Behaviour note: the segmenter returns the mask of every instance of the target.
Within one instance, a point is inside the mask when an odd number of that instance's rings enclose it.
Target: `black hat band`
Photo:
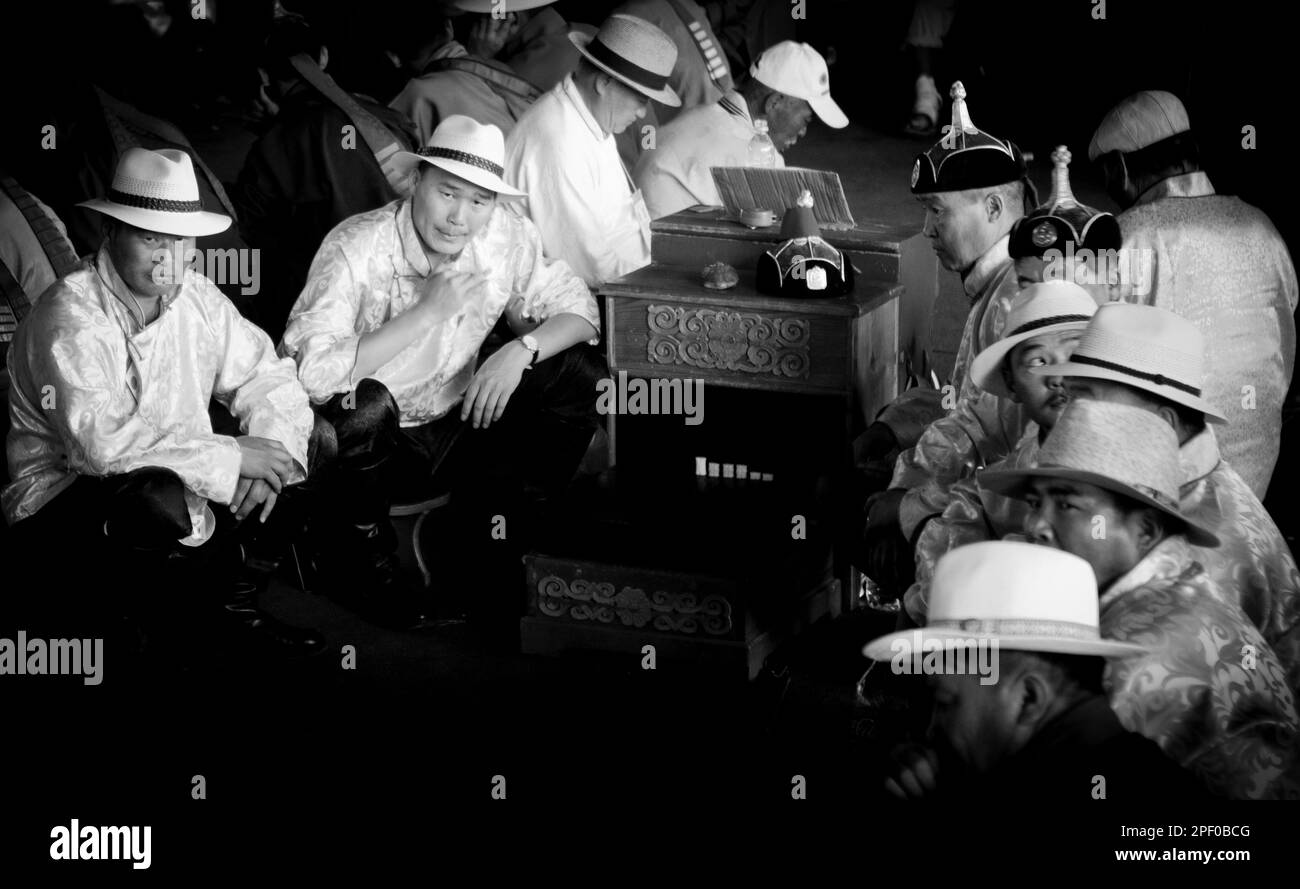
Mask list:
[[[1057,324],[1076,322],[1086,322],[1090,321],[1090,316],[1079,314],[1069,314],[1065,315],[1050,316],[1032,321],[1018,327],[1006,336],[1014,336]]]
[[[1088,356],[1081,356],[1075,353],[1070,360],[1075,363],[1095,366],[1115,371],[1130,376],[1148,381],[1160,386],[1168,386],[1188,393],[1197,397],[1201,396],[1202,389],[1158,374],[1142,372],[1117,363],[1110,362]]]
[[[110,188],[107,196],[112,202],[135,208],[155,211],[179,213],[186,212],[200,212],[203,208],[200,200],[187,201],[175,200],[134,195]]]
[[[668,75],[657,74],[636,64],[617,54],[597,38],[593,38],[586,48],[590,55],[611,70],[647,89],[661,90],[668,82]]]
[[[503,167],[487,159],[477,155],[453,149],[438,147],[422,147],[416,153],[421,157],[440,158],[456,161],[470,165],[491,173],[499,178],[505,172]]]

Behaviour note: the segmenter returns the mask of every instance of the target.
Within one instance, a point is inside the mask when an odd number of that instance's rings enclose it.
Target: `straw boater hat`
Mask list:
[[[1003,398],[1011,398],[1011,393],[1006,385],[1001,369],[1003,361],[1020,342],[1045,334],[1068,330],[1084,330],[1097,309],[1096,302],[1086,290],[1074,282],[1052,280],[1029,286],[1015,296],[1005,326],[1006,333],[1002,338],[978,354],[971,363],[970,377],[981,389]],[[1059,365],[1049,367],[1055,374],[1059,374]]]
[[[413,169],[422,162],[435,166],[494,193],[504,199],[525,197],[526,193],[513,188],[503,180],[505,149],[504,138],[500,129],[494,125],[479,123],[464,115],[451,115],[442,120],[431,135],[426,146],[414,152],[400,151],[394,155],[394,161],[400,168]]]
[[[1204,349],[1202,336],[1195,324],[1168,310],[1152,306],[1115,302],[1100,307],[1086,329],[1069,362],[1047,368],[1035,368],[1030,372],[1071,377],[1082,377],[1114,381],[1140,389],[1203,413],[1208,422],[1225,423],[1227,419],[1201,397]]]
[[[983,471],[977,478],[981,487],[996,493],[1024,500],[1031,478],[1064,479],[1091,484],[1157,509],[1184,525],[1190,543],[1205,547],[1219,546],[1219,539],[1212,529],[1182,513],[1178,500],[1182,478],[1178,442],[1171,426],[1156,414],[1135,406],[1079,398],[1068,404],[1040,450],[1036,468]]]
[[[975,127],[971,120],[965,103],[966,89],[958,80],[952,87],[952,130],[946,134],[927,151],[916,157],[911,178],[911,190],[913,194],[960,191],[1019,181],[1026,176],[1025,161],[1019,149],[1011,141],[999,139]]]
[[[626,14],[615,14],[607,18],[595,36],[575,31],[568,35],[582,56],[596,66],[638,92],[667,106],[681,107],[681,99],[667,82],[677,61],[678,50],[675,43],[660,29],[646,20]]]
[[[1050,249],[1064,253],[1068,243],[1073,243],[1075,250],[1120,250],[1122,243],[1120,228],[1114,215],[1083,205],[1074,197],[1070,184],[1068,166],[1073,156],[1063,144],[1053,152],[1053,192],[1048,201],[1017,221],[1012,227],[1008,249],[1013,259],[1032,256],[1041,257]]]
[[[1099,599],[1095,576],[1089,563],[1077,556],[1053,548],[1009,541],[971,543],[949,551],[937,562],[932,580],[928,623],[923,629],[895,632],[873,640],[864,647],[864,655],[883,662],[895,658],[894,644],[898,641],[996,641],[1000,649],[1108,657],[1123,657],[1146,652],[1145,646],[1101,639],[1099,629]]]
[[[118,162],[107,198],[90,200],[77,204],[145,230],[183,237],[200,237],[220,233],[230,226],[232,219],[226,215],[202,210],[197,179],[190,156],[182,150],[166,149],[156,151],[135,147],[124,152]]]

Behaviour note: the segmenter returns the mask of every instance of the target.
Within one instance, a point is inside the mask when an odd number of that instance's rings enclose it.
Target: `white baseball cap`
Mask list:
[[[808,44],[787,40],[767,48],[750,68],[750,76],[772,89],[790,96],[808,101],[816,115],[827,125],[836,129],[846,127],[849,120],[830,95],[828,70],[824,57]]]

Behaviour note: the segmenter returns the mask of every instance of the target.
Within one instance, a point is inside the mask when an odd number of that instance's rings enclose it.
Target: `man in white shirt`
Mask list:
[[[749,146],[759,120],[767,121],[769,135],[776,149],[776,167],[785,166],[782,154],[801,138],[814,114],[831,128],[847,127],[848,119],[830,96],[828,70],[823,57],[808,44],[784,41],[767,49],[750,69],[751,78],[738,90],[729,91],[718,102],[689,109],[658,130],[654,147],[643,152],[633,175],[654,220],[697,205],[722,205],[710,168],[750,165]]]
[[[315,541],[338,592],[366,596],[351,603],[370,617],[404,626],[419,623],[421,603],[403,585],[396,561],[396,539],[387,515],[394,499],[422,500],[454,481],[452,505],[460,538],[447,546],[460,562],[472,562],[479,577],[510,562],[492,528],[505,525],[510,548],[522,542],[511,497],[529,489],[551,494],[571,478],[596,427],[596,380],[606,373],[593,347],[599,340],[599,314],[592,294],[563,262],[547,259],[533,223],[496,205],[523,197],[501,177],[504,142],[500,129],[454,114],[438,126],[425,149],[399,154],[399,161],[420,171],[412,196],[346,220],[326,238],[313,262],[306,287],[292,310],[280,350],[297,361],[299,376],[317,410],[337,431],[339,454],[325,530]],[[479,363],[480,348],[503,316],[517,337]],[[495,558],[477,558],[479,546],[495,545]],[[474,588],[496,592],[498,588],[484,581]]]
[[[577,71],[539,99],[518,121],[506,144],[505,176],[529,195],[511,207],[536,223],[548,256],[564,259],[587,284],[594,287],[650,264],[650,218],[644,201],[619,157],[614,136],[644,116],[650,99],[673,106],[681,102],[667,82],[678,53],[673,41],[655,26],[631,16],[615,15],[607,19],[596,36],[570,34],[582,57]]]
[[[0,494],[6,521],[12,526],[14,551],[52,570],[40,607],[73,598],[57,619],[92,622],[131,611],[158,649],[172,638],[184,650],[219,617],[248,642],[288,655],[316,653],[325,646],[318,633],[283,625],[255,605],[273,566],[250,564],[279,557],[305,511],[303,482],[318,465],[320,433],[291,362],[277,357],[268,335],[246,320],[208,278],[186,265],[195,239],[228,229],[230,216],[203,211],[192,161],[184,151],[132,148],[121,155],[108,196],[81,204],[105,216],[105,238],[96,254],[51,285],[18,328],[7,359],[12,379],[7,457],[13,480]],[[208,415],[213,398],[233,414],[239,434],[217,434]]]

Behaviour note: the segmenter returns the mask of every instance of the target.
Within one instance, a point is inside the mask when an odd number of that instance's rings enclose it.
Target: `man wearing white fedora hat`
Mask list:
[[[1123,210],[1118,217],[1125,253],[1148,261],[1121,263],[1112,299],[1163,307],[1195,323],[1207,341],[1205,390],[1209,401],[1230,421],[1219,432],[1224,455],[1261,499],[1265,496],[1279,452],[1283,406],[1293,374],[1296,349],[1295,314],[1300,288],[1288,246],[1265,213],[1234,196],[1218,194],[1201,165],[1187,110],[1177,96],[1163,90],[1146,90],[1122,99],[1100,122],[1089,147],[1089,158],[1101,165],[1108,191]]]
[[[1112,706],[1124,725],[1155,740],[1168,755],[1197,774],[1212,793],[1238,798],[1280,797],[1297,792],[1295,737],[1300,724],[1284,669],[1259,631],[1193,558],[1188,546],[1217,547],[1219,538],[1204,521],[1182,512],[1178,498],[1181,477],[1177,438],[1168,423],[1147,410],[1129,405],[1083,399],[1070,402],[1040,450],[1038,467],[982,472],[979,482],[989,490],[1026,499],[1030,511],[1024,528],[1031,541],[1077,555],[1092,565],[1100,595],[1102,637],[1149,645],[1150,653],[1113,662],[1105,678]]]
[[[1262,503],[1232,465],[1221,454],[1217,439],[1225,419],[1202,395],[1204,341],[1196,325],[1167,310],[1152,306],[1113,303],[1102,307],[1089,325],[1069,362],[1051,371],[1062,379],[1072,398],[1124,403],[1148,410],[1167,421],[1178,438],[1182,474],[1179,498],[1181,511],[1211,526],[1221,541],[1218,547],[1193,549],[1193,555],[1231,600],[1239,605],[1270,644],[1287,670],[1289,688],[1300,694],[1300,573],[1288,544]]]
[[[981,389],[1024,406],[1031,420],[1023,437],[1006,457],[989,465],[990,470],[1033,466],[1041,444],[1070,400],[1062,378],[1050,372],[1068,361],[1097,307],[1093,296],[1080,285],[1062,280],[1033,284],[1020,292],[1011,305],[1005,336],[977,355],[971,365],[971,377]],[[916,581],[903,596],[903,604],[912,620],[923,623],[929,582],[938,558],[956,547],[984,540],[997,540],[1021,529],[1025,510],[1023,502],[983,490],[973,476],[956,482],[949,488],[924,492],[928,500],[943,511],[923,525],[916,544]]]
[[[13,380],[8,458],[13,478],[0,497],[16,536],[40,553],[42,542],[140,556],[148,563],[203,564],[184,580],[191,587],[221,575],[233,586],[231,518],[240,522],[241,543],[247,546],[268,518],[284,531],[288,510],[275,508],[307,476],[313,417],[292,363],[277,357],[268,336],[244,318],[210,280],[183,265],[195,238],[224,231],[232,219],[202,210],[192,162],[184,151],[133,148],[122,154],[108,196],[83,203],[105,216],[107,234],[96,256],[52,286],[18,330],[9,359]],[[318,635],[284,626],[255,608],[256,589],[214,590],[225,597],[226,612],[280,651],[307,652],[323,645]],[[235,416],[244,435],[214,435],[207,408],[214,397]],[[134,586],[129,578],[116,578],[112,585]]]
[[[845,128],[849,121],[830,94],[828,68],[822,56],[808,44],[784,41],[766,49],[751,68],[749,80],[738,90],[732,90],[716,102],[687,110],[657,130],[655,145],[642,153],[633,175],[643,193],[652,217],[657,219],[698,204],[715,205],[722,204],[710,171],[712,167],[749,165],[748,150],[759,120],[765,121],[776,148],[776,166],[784,166],[783,153],[802,136],[814,114],[831,128]]]
[[[932,690],[933,707],[925,744],[895,751],[896,764],[885,788],[899,798],[960,797],[992,794],[1015,801],[1193,799],[1202,795],[1196,781],[1145,738],[1124,728],[1109,705],[1102,683],[1105,660],[1139,659],[1148,653],[1142,643],[1105,640],[1100,634],[1096,582],[1088,562],[1070,554],[1022,543],[984,542],[958,548],[942,557],[935,568],[932,620],[925,629],[895,632],[867,643],[863,653],[876,661],[890,661],[897,672],[913,674],[912,665],[919,662]],[[968,668],[976,659],[947,655],[990,651],[997,668],[990,676]],[[1044,595],[1045,578],[1050,578],[1052,595]]]
[[[300,377],[315,406],[336,428],[340,452],[333,507],[336,540],[317,540],[340,586],[367,591],[368,601],[357,604],[381,618],[407,623],[418,619],[418,604],[404,588],[395,562],[396,541],[387,514],[396,492],[415,499],[454,477],[453,508],[464,512],[460,525],[468,537],[453,549],[480,570],[510,562],[505,558],[475,560],[475,553],[489,538],[493,516],[511,512],[482,487],[491,479],[512,479],[516,494],[527,485],[549,490],[570,480],[595,428],[595,380],[605,373],[593,348],[599,339],[599,313],[590,291],[563,261],[548,259],[534,224],[498,206],[524,196],[503,177],[504,139],[498,128],[454,115],[441,122],[424,149],[400,154],[398,161],[419,174],[412,196],[349,219],[333,230],[318,250],[304,291],[291,312],[280,352],[296,359]],[[479,363],[480,349],[503,317],[517,337]],[[481,523],[468,510],[490,510]]]
[[[507,140],[506,161],[507,178],[529,194],[513,208],[536,223],[549,256],[564,259],[585,282],[593,287],[650,264],[650,217],[644,201],[620,157],[613,137],[644,116],[651,98],[675,107],[681,101],[667,82],[677,56],[677,48],[665,34],[649,22],[627,15],[613,15],[603,23],[597,35],[570,34],[582,57],[577,71],[539,99],[520,119]]]

